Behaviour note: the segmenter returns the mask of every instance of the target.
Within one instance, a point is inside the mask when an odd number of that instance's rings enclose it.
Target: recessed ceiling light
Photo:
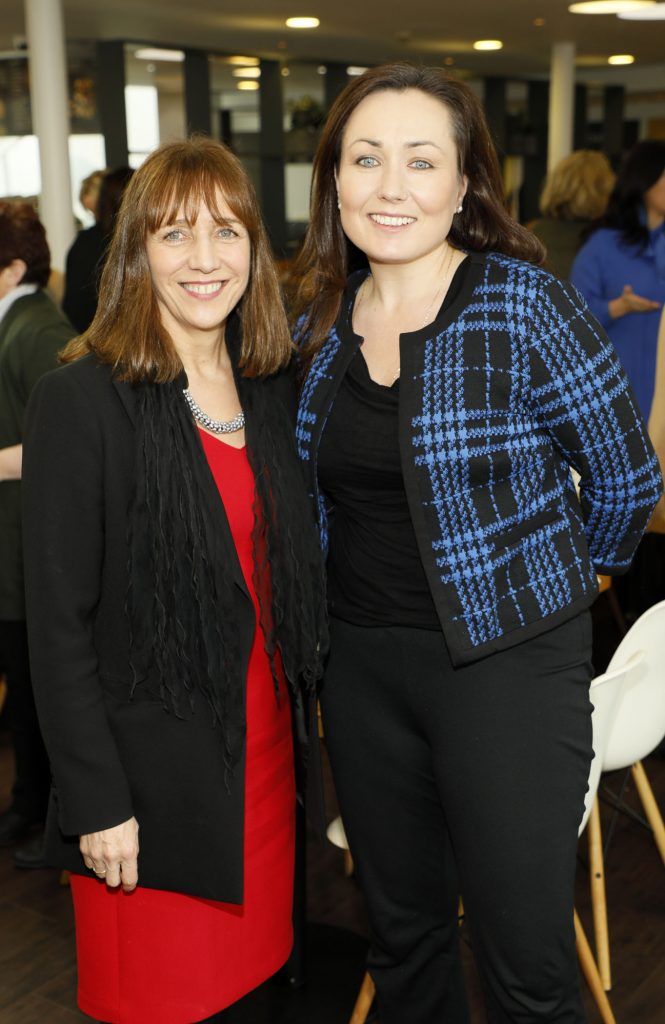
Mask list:
[[[320,24],[320,20],[315,17],[291,17],[286,19],[286,26],[290,28],[299,29],[309,29],[318,27]]]
[[[183,51],[172,49],[146,48],[142,48],[135,51],[134,55],[137,59],[152,61],[179,62],[184,61],[185,55]]]
[[[348,66],[346,70],[347,75],[351,77],[356,77],[361,75],[365,73],[369,68],[362,66]]]
[[[260,58],[238,55],[232,55],[221,59],[223,59],[227,64],[245,67],[254,66],[258,66],[260,62]]]
[[[258,81],[254,80],[243,79],[236,83],[236,89],[243,91],[257,91],[260,87]]]
[[[327,74],[327,67],[324,65],[319,65],[317,68],[317,73],[322,76]]]
[[[480,51],[488,51],[499,50],[503,48],[503,42],[500,40],[487,39],[485,40],[478,40],[473,43],[473,48]]]
[[[611,65],[628,65],[634,63],[635,59],[634,55],[625,54],[620,55],[613,55],[608,58],[608,63]]]
[[[290,69],[287,67],[282,67],[281,70],[281,75],[284,77],[289,77],[290,75]]]
[[[626,11],[644,8],[654,5],[654,0],[584,0],[584,2],[578,2],[571,4],[568,8],[569,12],[577,14],[599,15],[604,14],[618,14]]]
[[[240,67],[232,69],[231,73],[233,77],[245,79],[257,79],[261,77],[261,69],[258,67]]]
[[[619,13],[618,17],[624,20],[647,21],[665,20],[665,3],[656,3],[652,6],[642,9],[628,11]]]

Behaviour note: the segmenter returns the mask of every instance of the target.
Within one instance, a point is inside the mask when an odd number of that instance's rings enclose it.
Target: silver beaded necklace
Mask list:
[[[204,412],[196,402],[190,393],[189,389],[185,388],[183,394],[194,419],[207,430],[215,434],[226,434],[238,432],[244,428],[245,424],[245,418],[242,410],[232,419],[228,421],[222,421],[213,419]]]

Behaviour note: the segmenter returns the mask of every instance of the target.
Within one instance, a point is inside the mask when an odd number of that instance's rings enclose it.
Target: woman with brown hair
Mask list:
[[[99,307],[91,328],[64,350],[65,366],[46,376],[36,389],[28,411],[24,463],[24,518],[29,639],[37,705],[54,776],[47,832],[47,860],[72,871],[79,973],[79,1006],[93,1017],[122,1024],[190,1024],[221,1010],[276,972],[291,949],[295,793],[292,719],[298,725],[298,758],[303,759],[325,633],[318,545],[293,442],[290,341],[271,255],[251,184],[236,157],[216,142],[199,139],[162,146],[136,172],[125,194],[101,282]]]
[[[310,226],[300,260],[296,334],[304,361],[297,439],[328,555],[331,650],[321,695],[325,733],[344,822],[371,919],[369,969],[376,983],[382,1024],[461,1024],[469,1019],[458,952],[458,892],[464,899],[491,1022],[582,1024],[584,1017],[577,975],[573,923],[573,888],[577,837],[591,757],[589,606],[597,593],[596,574],[624,571],[662,488],[657,463],[616,355],[575,290],[539,268],[544,253],[537,239],[506,215],[498,165],[480,104],[469,88],[438,69],[396,64],[370,70],[347,86],[330,111],[314,163]],[[351,242],[370,265],[346,279]],[[571,482],[570,465],[581,474],[581,505]]]

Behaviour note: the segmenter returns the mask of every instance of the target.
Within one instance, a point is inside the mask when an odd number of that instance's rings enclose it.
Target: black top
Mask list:
[[[335,399],[320,442],[318,465],[320,486],[335,508],[331,520],[328,568],[328,596],[331,615],[364,626],[399,625],[440,630],[440,624],[418,548],[403,479],[398,438],[399,378],[390,387],[373,382],[360,347],[349,367]],[[465,259],[458,267],[441,306],[441,313],[462,293],[471,261]],[[352,308],[358,286],[357,281],[344,300],[349,313],[341,320],[351,334]]]

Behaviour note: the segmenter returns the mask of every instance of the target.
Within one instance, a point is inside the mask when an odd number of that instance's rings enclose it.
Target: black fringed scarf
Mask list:
[[[245,731],[243,671],[238,643],[237,596],[230,559],[235,558],[231,536],[218,528],[212,502],[220,500],[195,425],[182,394],[184,378],[165,385],[144,384],[139,388],[135,493],[129,517],[129,588],[127,601],[135,688],[150,675],[159,679],[160,697],[166,709],[183,718],[193,714],[195,691],[205,697],[215,724],[221,726],[227,770],[231,770],[240,758]],[[264,381],[237,377],[239,395],[246,419],[246,449],[255,480],[254,548],[254,583],[259,602],[260,623],[276,686],[275,654],[279,647],[287,680],[295,694],[315,688],[327,647],[324,580],[319,543],[295,448],[293,429],[285,408]]]

